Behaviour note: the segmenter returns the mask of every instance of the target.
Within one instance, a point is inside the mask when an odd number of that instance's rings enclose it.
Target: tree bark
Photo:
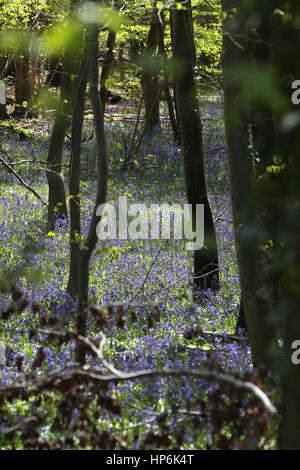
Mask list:
[[[87,64],[84,59],[79,76],[79,83],[76,102],[73,113],[72,122],[71,147],[71,162],[70,169],[69,192],[70,224],[70,262],[69,277],[67,291],[74,299],[78,293],[79,265],[80,258],[81,236],[81,229],[80,198],[79,194],[80,190],[80,168],[82,137],[83,123],[84,119],[85,97],[88,75]]]
[[[169,75],[167,71],[167,56],[165,48],[164,35],[164,23],[159,23],[159,38],[158,51],[161,57],[163,73],[163,90],[168,107],[169,117],[174,137],[174,141],[180,144],[180,132],[179,125],[176,119],[173,100],[170,92]]]
[[[31,88],[30,71],[30,67],[29,52],[23,57],[16,57],[14,61],[15,71],[15,104],[14,115],[20,117],[25,116],[28,111],[29,106],[32,101],[33,91]]]
[[[89,73],[90,95],[93,110],[97,147],[98,177],[98,183],[96,199],[92,217],[89,228],[87,237],[80,251],[79,272],[79,282],[78,311],[76,323],[77,332],[82,336],[86,336],[86,329],[88,298],[89,276],[89,267],[90,259],[97,242],[96,228],[101,218],[96,213],[98,207],[106,202],[108,170],[107,162],[106,143],[104,124],[104,118],[102,106],[98,91],[98,27],[95,25],[91,25],[88,40],[90,46],[89,57]],[[76,361],[83,365],[85,361],[85,352],[78,347],[76,351]]]
[[[103,112],[104,114],[108,95],[108,91],[106,87],[106,81],[109,77],[111,69],[114,59],[114,55],[113,50],[115,45],[116,39],[116,32],[111,30],[110,30],[108,35],[105,58],[104,62],[102,66],[101,74],[100,79],[100,93],[102,104]]]
[[[299,208],[300,194],[300,124],[298,119],[293,126],[283,126],[286,116],[295,115],[299,116],[299,111],[290,98],[292,91],[291,86],[294,80],[298,80],[300,76],[300,63],[294,58],[299,57],[300,51],[299,27],[297,22],[300,16],[300,7],[299,2],[286,2],[283,7],[284,16],[276,9],[278,3],[274,1],[272,19],[274,23],[274,34],[272,40],[272,62],[282,95],[287,99],[285,107],[283,111],[274,110],[277,126],[276,156],[280,157],[286,166],[283,172],[269,179],[267,189],[264,194],[264,201],[269,206],[273,203],[278,211],[278,222],[273,228],[280,242],[280,247],[277,251],[277,256],[272,259],[272,273],[279,279],[280,287],[280,307],[283,311],[284,327],[284,359],[280,364],[281,379],[283,398],[281,409],[281,421],[279,427],[279,450],[300,450],[300,365],[292,361],[292,355],[295,351],[292,346],[294,341],[300,341],[300,314],[299,310],[300,300],[300,212]]]
[[[187,9],[171,10],[171,17],[173,32],[173,53],[176,69],[175,81],[176,99],[179,116],[183,149],[185,180],[188,203],[193,205],[193,225],[195,229],[196,204],[204,204],[205,238],[205,246],[200,250],[194,250],[194,281],[197,289],[218,289],[219,285],[218,274],[218,255],[215,229],[207,189],[205,173],[202,131],[202,126],[194,76],[195,54],[194,38],[191,15],[191,5],[188,1]]]
[[[61,87],[62,69],[61,62],[62,58],[60,57],[53,57],[50,59],[49,66],[49,71],[46,78],[46,82],[47,86],[52,87]]]
[[[240,9],[244,0],[222,0],[222,7],[227,16],[224,22],[223,47],[223,81],[225,116],[225,128],[228,151],[231,182],[231,190],[234,228],[242,295],[242,300],[254,365],[262,364],[268,366],[274,365],[274,360],[280,352],[276,340],[276,333],[270,313],[271,294],[269,281],[266,274],[265,265],[266,260],[262,257],[260,247],[262,242],[260,234],[262,229],[258,222],[256,200],[253,163],[249,147],[249,95],[243,80],[237,81],[233,79],[233,69],[238,66],[241,72],[243,67],[247,69],[248,65],[247,44],[247,21],[244,15],[233,12],[233,8]],[[238,37],[239,47],[235,44]]]
[[[253,140],[253,146],[256,153],[256,159],[260,160],[256,163],[256,174],[259,175],[263,173],[267,167],[273,164],[274,151],[276,147],[276,132],[274,122],[274,118],[271,105],[254,100],[250,102],[250,122]],[[271,52],[272,24],[271,20],[275,2],[268,2],[264,7],[260,8],[260,19],[258,27],[250,27],[248,41],[250,60],[252,65],[259,71],[271,64]]]
[[[0,80],[4,80],[5,76],[7,61],[7,57],[4,56],[0,56]],[[0,119],[2,120],[9,119],[9,114],[8,116],[6,104],[2,104],[4,103],[0,104]]]
[[[55,229],[55,223],[57,218],[68,218],[68,213],[65,192],[64,180],[61,173],[62,169],[62,156],[65,136],[69,119],[72,114],[73,105],[72,101],[74,97],[74,88],[76,81],[74,78],[78,72],[78,65],[79,51],[74,50],[72,45],[65,50],[64,59],[63,72],[61,86],[60,102],[55,116],[55,120],[50,142],[47,161],[47,167],[46,174],[49,188],[48,205],[48,225],[50,230]],[[73,16],[73,10],[79,0],[73,0],[70,6],[70,16]]]
[[[240,329],[243,329],[245,333],[246,331],[247,333],[247,327],[245,315],[242,299],[241,299],[240,303],[240,307],[238,315],[238,319],[237,321],[235,333],[238,334]]]
[[[175,118],[177,123],[177,127],[176,140],[179,144],[182,144],[181,131],[180,124],[180,120],[178,106],[176,88],[176,77],[175,64],[173,64],[174,68],[173,73],[173,87],[172,85],[173,90],[174,102],[175,114]],[[170,18],[170,27],[171,43],[172,51],[174,51],[175,47],[174,33],[174,29],[173,25],[172,16]]]
[[[147,39],[146,50],[145,49],[142,65],[142,76],[141,81],[143,97],[145,108],[145,121],[147,124],[146,132],[151,134],[153,132],[154,128],[160,126],[159,105],[159,100],[156,95],[160,94],[160,88],[158,82],[158,75],[157,71],[153,71],[154,63],[152,63],[159,43],[159,23],[156,10],[153,14]]]

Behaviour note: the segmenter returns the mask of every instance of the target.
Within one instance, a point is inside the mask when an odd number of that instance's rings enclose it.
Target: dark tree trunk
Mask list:
[[[247,20],[244,15],[232,12],[232,8],[240,9],[244,0],[223,0],[222,7],[227,16],[224,25],[223,60],[223,80],[225,115],[225,128],[229,159],[234,228],[238,262],[241,284],[242,300],[254,364],[262,364],[270,366],[278,352],[278,346],[276,342],[276,332],[270,316],[270,304],[271,294],[265,268],[265,260],[262,256],[260,248],[261,241],[261,228],[259,224],[255,189],[253,161],[249,148],[249,102],[244,81],[237,82],[233,80],[232,75],[234,67],[247,68],[249,63],[247,52]],[[239,47],[235,44],[238,37]]]
[[[171,15],[173,34],[173,55],[177,70],[175,78],[176,95],[183,148],[185,179],[188,203],[193,205],[193,225],[195,229],[196,204],[204,204],[205,245],[202,249],[194,251],[194,276],[195,286],[199,289],[218,289],[219,285],[218,277],[218,256],[215,229],[207,189],[205,174],[202,133],[202,128],[194,76],[195,54],[194,37],[191,16],[191,6],[189,1],[188,9],[172,10]]]
[[[169,117],[174,137],[174,141],[180,144],[180,134],[179,125],[176,119],[173,100],[170,91],[169,75],[167,71],[167,56],[165,48],[164,39],[164,24],[159,23],[159,39],[158,50],[161,57],[164,81],[163,86],[163,90],[164,94],[168,107]]]
[[[153,70],[153,62],[159,41],[159,23],[156,11],[155,10],[153,17],[147,39],[146,49],[143,56],[142,75],[141,81],[143,97],[145,108],[145,121],[147,124],[146,132],[151,134],[153,132],[154,128],[160,126],[159,105],[159,96],[161,92],[158,81],[158,73]]]
[[[50,59],[49,70],[48,75],[47,73],[46,84],[50,87],[60,87],[61,85],[62,73],[62,67],[61,62],[62,58],[60,57],[54,57]]]
[[[267,167],[273,164],[274,150],[276,147],[276,133],[273,114],[271,105],[260,103],[255,100],[255,102],[250,102],[250,121],[252,133],[254,150],[256,153],[256,159],[259,159],[256,171],[258,175],[263,173]],[[260,10],[260,21],[259,26],[252,29],[250,28],[248,41],[250,58],[252,64],[258,69],[265,67],[271,63],[272,16],[272,12],[274,8],[274,2],[270,1]]]
[[[105,110],[106,104],[108,97],[108,91],[106,87],[106,81],[109,77],[112,66],[114,59],[114,55],[113,50],[115,45],[116,37],[116,32],[110,30],[108,35],[105,58],[102,68],[100,79],[100,93],[102,104],[104,114]]]
[[[125,67],[123,55],[124,49],[124,43],[121,43],[119,47],[118,54],[118,69],[120,76],[120,81],[123,81],[125,78]]]
[[[266,191],[264,180],[267,173],[267,168],[274,165],[274,157],[276,157],[278,150],[278,141],[279,129],[276,129],[275,117],[273,110],[273,103],[269,103],[257,100],[255,96],[250,98],[250,123],[253,149],[255,161],[255,178],[257,182],[255,190],[257,195],[258,204],[259,218],[264,227],[267,240],[272,240],[272,248],[273,254],[280,248],[281,241],[277,236],[278,230],[277,230],[280,219],[278,209],[272,199],[268,205],[264,192]],[[259,6],[259,25],[253,27],[249,21],[249,32],[248,43],[250,59],[250,63],[253,68],[259,75],[268,67],[272,67],[272,52],[271,48],[273,32],[273,11],[278,7],[278,1],[274,0]],[[280,301],[280,286],[274,276],[270,281],[270,286],[272,294],[274,308],[276,309]],[[252,8],[256,8],[255,3]]]
[[[278,9],[277,2],[274,1],[272,19],[274,26],[274,34],[272,40],[272,64],[276,72],[282,96],[287,99],[284,113],[274,109],[274,113],[278,124],[277,132],[276,153],[282,160],[286,167],[283,173],[275,176],[269,180],[264,196],[264,201],[268,208],[273,203],[279,212],[278,221],[274,228],[280,241],[280,247],[277,254],[272,263],[272,273],[279,279],[280,287],[280,306],[284,314],[284,360],[280,363],[281,369],[281,379],[283,396],[281,410],[281,420],[279,428],[279,450],[300,450],[300,365],[292,361],[292,355],[295,350],[292,342],[300,340],[300,313],[299,309],[300,301],[300,212],[299,208],[300,194],[300,124],[298,119],[292,127],[282,125],[286,116],[299,115],[299,111],[290,98],[292,82],[300,78],[300,66],[298,58],[300,53],[299,21],[300,15],[300,7],[299,2],[287,2],[283,5],[284,17]],[[258,4],[258,10],[262,6]]]
[[[176,136],[176,141],[180,144],[182,143],[179,112],[178,107],[176,88],[176,67],[174,63],[173,80],[173,84],[172,84],[174,100],[175,116],[176,121],[177,125]],[[174,28],[173,23],[171,18],[170,25],[171,39],[171,43],[172,49],[174,52],[175,47]]]
[[[78,74],[78,60],[80,51],[75,50],[71,44],[65,52],[63,62],[64,62],[59,106],[56,112],[54,125],[51,137],[47,161],[47,167],[46,174],[49,188],[48,205],[48,224],[50,229],[54,230],[56,218],[67,218],[68,214],[66,201],[64,179],[61,173],[62,169],[62,156],[65,136],[69,120],[72,114],[74,93],[76,80],[74,80],[74,75]],[[70,16],[73,16],[73,10],[78,1],[74,0],[70,7]]]
[[[48,205],[48,221],[49,229],[54,230],[56,218],[68,218],[65,190],[64,179],[61,173],[62,169],[62,156],[65,136],[69,119],[71,115],[72,106],[71,102],[73,93],[73,87],[70,78],[71,74],[75,74],[74,65],[65,58],[59,107],[56,113],[54,125],[51,136],[48,154],[46,174],[49,188]]]
[[[97,147],[98,177],[98,183],[96,199],[92,217],[89,228],[87,237],[81,249],[80,254],[79,268],[78,311],[76,324],[77,332],[81,335],[86,336],[86,327],[88,299],[89,275],[89,267],[90,259],[97,242],[96,228],[101,218],[96,213],[98,207],[106,202],[108,170],[107,164],[106,143],[104,127],[104,118],[102,106],[98,91],[98,27],[92,24],[88,38],[88,44],[90,45],[89,58],[89,74],[90,96],[93,110]],[[76,361],[83,365],[85,361],[85,353],[78,347],[76,353]]]
[[[70,221],[70,261],[69,278],[67,291],[74,299],[78,293],[79,265],[80,256],[81,238],[80,199],[79,195],[80,189],[80,166],[83,123],[84,119],[85,95],[88,75],[87,64],[84,60],[79,76],[79,83],[76,102],[74,108],[72,122],[71,147],[71,163],[70,170],[69,193]]]
[[[33,91],[31,88],[30,71],[30,66],[29,53],[23,57],[19,57],[15,58],[14,62],[15,70],[15,103],[14,116],[22,117],[28,113],[29,107],[32,101],[32,97]]]
[[[9,119],[9,116],[7,112],[6,104],[0,104],[0,120],[4,120]]]
[[[243,329],[245,333],[247,331],[247,327],[245,315],[242,299],[241,298],[240,305],[240,309],[239,311],[238,318],[236,326],[236,334],[238,334],[240,329]]]
[[[7,58],[3,56],[0,56],[0,80],[4,80],[5,76],[6,69],[7,63]],[[9,114],[8,116],[7,110],[6,103],[0,103],[0,120],[9,119]]]

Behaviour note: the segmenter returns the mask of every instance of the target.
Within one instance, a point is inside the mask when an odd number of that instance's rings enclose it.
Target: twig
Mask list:
[[[123,372],[119,371],[111,364],[107,361],[105,359],[103,354],[103,350],[106,342],[106,338],[104,334],[100,331],[101,339],[100,344],[98,348],[89,340],[87,338],[80,335],[78,336],[78,340],[82,342],[88,346],[97,356],[100,360],[104,367],[110,372],[115,375],[115,378],[122,378],[123,376]]]
[[[151,119],[156,105],[159,100],[163,90],[163,86],[160,86],[156,97],[153,103],[148,119],[146,120],[140,136],[136,145],[134,149],[135,155],[138,156],[144,137],[147,131],[147,129]]]
[[[188,278],[191,275],[187,275],[180,278],[180,279],[162,288],[155,291],[147,297],[149,298],[153,297],[156,294],[169,289],[180,282]],[[194,280],[195,279],[199,279],[203,277],[207,276],[215,272],[219,271],[219,268],[217,268],[209,272],[199,276],[196,275],[192,276]],[[198,274],[197,272],[196,274]]]
[[[10,173],[16,177],[20,183],[38,199],[41,201],[44,206],[47,206],[47,204],[39,194],[22,179],[8,163],[1,157],[0,156],[0,161],[8,171]]]
[[[16,166],[30,163],[33,164],[46,165],[47,162],[42,160],[21,160],[19,161],[13,162],[9,162],[9,165],[12,166]],[[67,165],[63,164],[62,167],[69,168],[70,166],[71,165]]]
[[[243,51],[246,51],[245,47],[235,40],[233,37],[228,31],[224,30],[223,35],[224,33],[224,36],[228,37],[229,40],[239,49]]]
[[[139,292],[130,300],[130,302],[134,301],[139,295],[143,290],[148,278],[153,267],[158,257],[162,250],[162,247],[159,247],[158,251],[150,266],[148,271],[143,282]]]
[[[128,154],[126,157],[126,161],[130,160],[131,158],[134,147],[134,142],[136,135],[140,119],[143,101],[143,95],[140,101],[138,112],[136,120],[135,127],[132,134],[131,141],[129,149]]]

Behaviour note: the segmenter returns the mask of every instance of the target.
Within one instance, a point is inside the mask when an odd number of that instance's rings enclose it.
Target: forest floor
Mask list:
[[[192,264],[191,252],[186,251],[184,241],[148,240],[123,240],[99,242],[91,261],[90,290],[90,301],[105,306],[112,302],[123,302],[128,320],[122,329],[112,322],[104,331],[108,339],[105,355],[122,370],[130,371],[146,368],[179,367],[214,367],[225,373],[243,376],[252,369],[249,348],[242,343],[222,341],[218,338],[209,343],[200,336],[186,338],[186,332],[200,329],[234,334],[239,302],[239,281],[236,264],[228,187],[228,173],[222,115],[222,101],[218,98],[202,104],[206,166],[209,192],[216,223],[219,251],[221,287],[219,293],[203,292],[200,303],[196,304],[191,300]],[[76,306],[66,293],[69,261],[69,227],[67,222],[61,221],[56,232],[48,232],[46,228],[46,210],[39,201],[0,165],[0,290],[1,312],[10,305],[10,294],[5,290],[9,282],[17,281],[22,287],[30,301],[39,303],[45,315],[57,314],[65,325],[71,328],[74,324]],[[120,195],[127,195],[129,203],[186,203],[181,150],[174,144],[167,122],[166,105],[162,104],[162,128],[157,130],[151,138],[146,137],[136,159],[138,164],[133,170],[123,171],[124,142],[130,140],[134,124],[120,116],[128,116],[126,105],[109,109],[106,118],[107,143],[109,158],[109,180],[108,201],[116,201]],[[123,385],[111,385],[122,404],[122,418],[103,413],[100,426],[117,430],[122,435],[130,436],[131,448],[138,448],[150,429],[155,429],[156,423],[153,417],[174,409],[186,409],[192,402],[197,410],[197,401],[212,393],[216,386],[196,380],[154,378]],[[23,160],[34,160],[40,163],[16,164],[13,169],[47,201],[47,184],[42,161],[46,161],[51,123],[45,119],[35,119],[24,124],[29,134],[28,138],[20,139],[18,135],[6,133],[2,140],[3,158],[13,163]],[[0,380],[4,383],[14,383],[21,380],[30,370],[31,358],[36,355],[38,344],[26,333],[39,322],[38,315],[32,312],[30,305],[21,314],[0,323],[0,339],[10,346],[10,354],[6,364],[0,368]],[[81,194],[82,212],[82,231],[86,233],[95,197],[95,142],[91,138],[83,146]],[[73,346],[49,344],[46,350],[46,359],[40,369],[40,373],[57,368],[73,360]],[[208,440],[207,431],[189,424],[195,417],[186,416],[186,448],[204,448]],[[130,303],[156,303],[161,313],[161,321],[150,324],[148,319],[152,306],[135,306],[136,320],[130,321]],[[64,171],[67,184],[69,174],[70,144],[66,139],[64,154]],[[21,354],[26,355],[20,372],[13,365],[13,360]],[[92,133],[92,124],[87,113],[84,130],[86,138]],[[90,317],[88,329],[91,334],[97,335],[99,330]],[[26,413],[21,402],[11,410],[17,415]]]

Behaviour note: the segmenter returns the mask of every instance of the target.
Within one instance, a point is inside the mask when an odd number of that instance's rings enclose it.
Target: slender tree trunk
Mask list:
[[[247,333],[247,327],[245,315],[242,299],[241,299],[240,303],[240,307],[236,327],[235,333],[238,334],[240,329],[243,329],[245,333],[246,331]]]
[[[170,122],[173,132],[175,142],[180,143],[180,134],[179,125],[176,119],[173,100],[171,95],[170,90],[169,78],[166,65],[167,60],[167,56],[165,48],[164,39],[164,24],[159,23],[159,39],[158,50],[161,57],[164,80],[164,84],[163,89],[168,108]]]
[[[233,69],[238,66],[247,70],[248,65],[247,44],[247,19],[238,13],[234,13],[232,9],[239,9],[243,3],[243,0],[222,0],[223,11],[227,14],[224,24],[223,59],[223,80],[225,115],[225,128],[229,159],[234,228],[243,305],[254,364],[262,364],[271,366],[279,353],[275,329],[270,314],[271,292],[269,286],[269,281],[266,276],[265,265],[266,260],[262,257],[260,248],[261,240],[261,227],[258,223],[253,163],[249,147],[249,101],[247,97],[247,87],[242,80],[238,82],[233,79]],[[235,44],[238,38],[239,47]]]
[[[86,335],[86,327],[88,299],[89,275],[89,267],[90,259],[97,242],[96,228],[101,218],[97,213],[97,208],[106,202],[108,170],[107,164],[106,143],[104,127],[104,118],[102,106],[98,91],[98,27],[95,25],[91,25],[88,40],[90,46],[89,61],[89,73],[90,95],[93,110],[97,147],[98,177],[98,183],[96,199],[92,217],[89,228],[87,237],[80,251],[79,274],[79,283],[78,312],[76,324],[77,332],[81,335]],[[76,360],[83,365],[85,361],[85,353],[78,347],[76,353]]]
[[[176,124],[177,122],[176,141],[180,144],[182,144],[181,131],[180,124],[180,120],[178,106],[176,88],[176,69],[175,67],[172,76],[173,74],[173,81],[172,86],[173,90],[174,102],[175,114]],[[171,43],[172,51],[174,51],[175,47],[174,27],[173,24],[172,18],[171,16],[170,27]]]
[[[0,120],[10,119],[9,118],[9,116],[7,112],[6,104],[0,104]]]
[[[106,81],[109,77],[112,66],[114,59],[114,55],[113,50],[115,45],[116,39],[116,32],[110,30],[108,36],[106,48],[106,53],[104,62],[102,68],[100,79],[100,93],[102,104],[104,114],[108,95],[108,91],[106,87]]]
[[[32,101],[32,93],[30,75],[30,66],[29,53],[21,57],[17,57],[14,61],[15,69],[15,106],[14,115],[16,116],[23,117],[28,111],[28,107]]]
[[[49,71],[46,78],[46,84],[50,87],[57,87],[61,86],[62,70],[61,62],[62,58],[63,57],[52,57],[50,60],[49,67]]]
[[[272,271],[280,283],[280,306],[284,314],[284,359],[281,364],[281,378],[283,398],[281,409],[281,420],[279,428],[279,450],[300,450],[300,365],[292,359],[292,354],[296,351],[293,346],[294,341],[300,341],[300,314],[299,310],[300,300],[300,211],[299,207],[300,195],[300,124],[298,119],[292,126],[283,126],[286,116],[299,116],[299,108],[293,104],[291,98],[293,81],[300,78],[300,67],[299,60],[294,59],[300,55],[300,48],[299,27],[297,21],[300,17],[300,7],[299,2],[287,2],[283,5],[284,17],[278,9],[277,1],[273,3],[272,21],[274,21],[274,34],[272,42],[272,62],[283,98],[287,98],[284,112],[274,111],[278,125],[277,132],[276,156],[281,158],[282,162],[286,167],[283,172],[268,180],[267,190],[264,194],[264,200],[268,207],[273,203],[279,212],[279,221],[275,226],[275,230],[280,241],[280,248],[276,257],[272,261]]]
[[[202,128],[194,76],[195,54],[194,38],[191,17],[191,5],[189,1],[186,9],[172,10],[171,17],[173,32],[173,55],[177,70],[175,78],[176,92],[176,98],[179,116],[183,149],[185,180],[188,202],[193,206],[193,225],[195,229],[196,204],[204,204],[205,246],[200,250],[194,250],[194,271],[195,287],[202,289],[218,289],[219,285],[218,276],[218,257],[216,237],[212,213],[208,196],[205,174],[202,133]]]
[[[7,59],[5,56],[0,56],[0,80],[4,80],[5,77],[4,77],[6,69]],[[0,103],[0,118],[1,120],[8,119],[9,117],[7,110],[6,103]],[[4,81],[4,85],[5,87],[5,83]]]
[[[278,139],[279,131],[276,127],[273,109],[273,102],[268,103],[258,99],[254,95],[250,100],[250,123],[253,149],[255,160],[255,178],[257,182],[255,190],[257,195],[258,204],[259,218],[264,227],[267,240],[272,240],[272,255],[278,251],[281,241],[277,236],[280,221],[278,208],[273,200],[269,200],[269,204],[265,198],[266,186],[264,183],[264,179],[267,173],[267,168],[274,164],[274,159],[278,151]],[[257,72],[258,76],[269,67],[272,67],[272,59],[271,48],[273,32],[273,12],[278,6],[278,0],[272,0],[263,5],[253,5],[253,9],[259,7],[259,25],[251,26],[251,21],[249,24],[249,33],[248,42],[251,68]],[[270,281],[270,286],[272,293],[274,309],[278,308],[280,301],[280,290],[278,282],[274,276]]]
[[[256,160],[259,160],[256,165],[256,173],[259,175],[263,173],[267,167],[273,164],[274,150],[276,147],[276,133],[273,114],[272,110],[272,106],[255,100],[255,102],[250,102],[250,119],[253,141],[253,147],[256,154]],[[259,26],[250,29],[248,41],[250,58],[251,63],[258,71],[263,68],[271,64],[272,16],[272,12],[274,9],[274,1],[270,1],[260,8],[260,19]]]
[[[0,80],[4,80],[5,70],[6,65],[7,61],[6,57],[0,56]],[[9,115],[8,115],[6,107],[6,103],[0,103],[0,118],[1,120],[5,119],[9,119]],[[4,99],[6,95],[6,94],[4,91]],[[4,83],[4,88],[5,86],[5,81]]]
[[[82,64],[79,76],[79,83],[76,103],[74,107],[72,122],[71,147],[71,163],[70,170],[69,193],[70,221],[70,262],[69,277],[67,291],[74,299],[78,293],[79,266],[80,256],[81,238],[80,199],[79,195],[80,189],[80,168],[82,137],[85,103],[85,94],[87,85],[88,71],[85,59]]]
[[[120,76],[120,81],[123,81],[125,78],[125,65],[123,55],[125,43],[121,43],[119,47],[118,54],[118,69]]]
[[[78,72],[78,63],[79,51],[75,50],[71,44],[65,52],[64,59],[63,72],[61,86],[60,102],[55,116],[55,120],[50,142],[47,161],[47,167],[46,174],[49,188],[48,205],[48,224],[50,229],[53,230],[55,226],[55,222],[56,218],[67,218],[68,214],[67,209],[64,180],[61,173],[62,169],[62,156],[65,136],[69,119],[72,114],[75,81],[74,78]],[[74,0],[70,7],[70,16],[73,16],[73,10],[79,0]]]
[[[54,126],[52,131],[48,154],[46,174],[49,188],[48,205],[48,224],[50,229],[54,230],[56,218],[68,218],[64,179],[62,175],[62,156],[65,136],[69,119],[71,115],[71,104],[73,88],[70,77],[75,71],[73,65],[65,57],[64,69],[62,81],[60,101],[59,108],[56,112]]]
[[[151,62],[155,56],[159,41],[159,23],[156,11],[154,11],[148,35],[146,48],[143,59],[141,84],[145,108],[145,121],[147,124],[147,133],[152,133],[154,128],[160,125],[159,106],[159,99],[157,99],[157,95],[161,93],[158,81],[158,74],[152,71],[153,65]]]

